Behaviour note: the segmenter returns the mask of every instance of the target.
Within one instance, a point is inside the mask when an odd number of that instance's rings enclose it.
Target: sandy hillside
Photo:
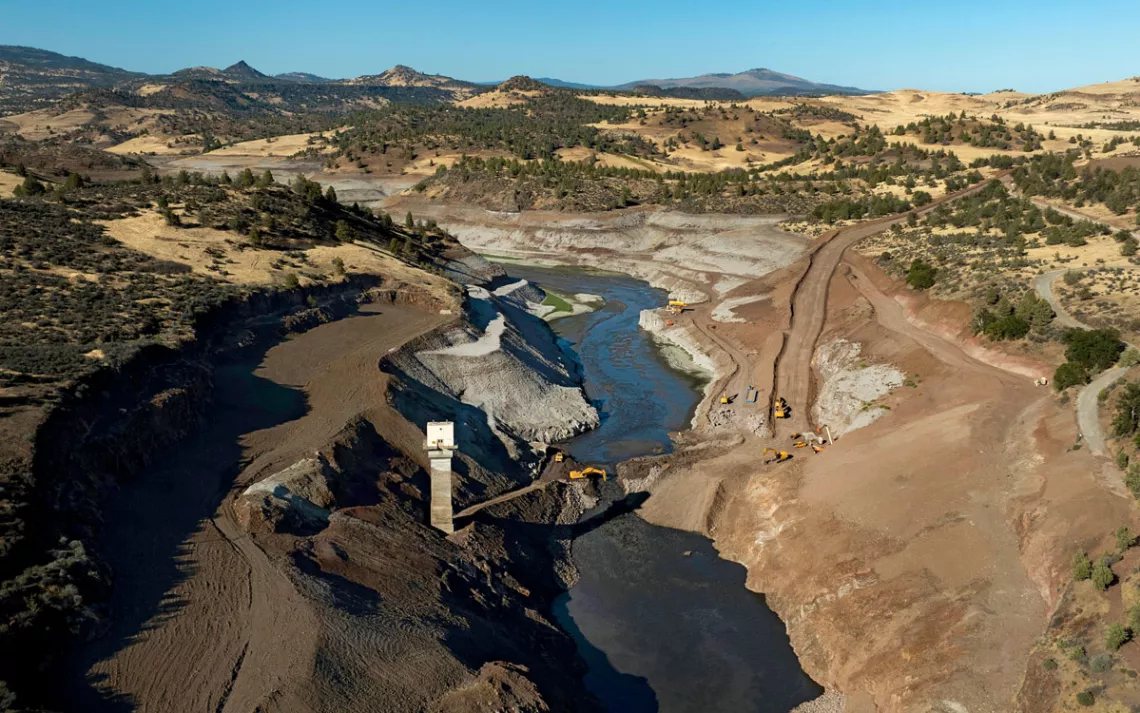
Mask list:
[[[523,103],[529,99],[542,95],[542,90],[526,90],[502,91],[498,89],[476,95],[457,103],[457,106],[468,108],[503,108]]]
[[[131,154],[164,155],[176,155],[188,150],[200,149],[200,138],[195,135],[179,137],[156,134],[149,134],[136,137],[107,148],[108,152],[124,155]]]
[[[173,110],[139,109],[124,107],[114,107],[107,110],[98,118],[94,111],[86,107],[79,107],[62,113],[54,109],[44,109],[31,112],[3,117],[2,121],[12,125],[14,131],[28,140],[44,140],[56,135],[82,128],[96,122],[111,128],[133,131],[152,127],[154,116],[173,113]]]
[[[222,157],[241,156],[272,157],[287,157],[312,146],[309,140],[324,135],[320,133],[303,133],[241,142],[220,148],[210,152],[210,156]]]
[[[8,197],[12,195],[15,188],[23,182],[23,179],[11,173],[0,172],[0,197]]]
[[[651,118],[666,108],[694,108],[746,106],[758,112],[785,110],[800,104],[835,108],[855,115],[862,124],[876,124],[886,132],[931,117],[964,112],[982,119],[997,115],[1013,126],[1018,123],[1032,125],[1045,135],[1052,131],[1056,138],[1042,142],[1044,151],[1063,151],[1073,147],[1068,140],[1079,135],[1095,142],[1094,153],[1100,151],[1101,144],[1115,136],[1132,136],[1140,133],[1102,128],[1083,128],[1090,122],[1110,122],[1140,119],[1140,81],[1124,80],[1040,95],[1011,91],[974,95],[906,89],[866,96],[832,96],[794,100],[782,98],[756,97],[740,103],[685,99],[621,97],[590,95],[582,97],[600,103],[644,108],[651,120],[600,127],[637,133],[659,144],[677,133],[677,127],[655,125]],[[733,145],[741,130],[730,122],[718,121],[705,127],[709,134],[719,135],[727,145],[716,157],[693,147],[683,147],[673,153],[677,163],[687,170],[701,171],[720,170],[745,166],[747,157],[758,163],[778,160],[794,153],[794,149],[775,145],[745,145],[746,152],[734,152]],[[794,119],[795,125],[830,139],[850,132],[850,127],[841,123],[801,117]],[[987,157],[995,153],[1012,153],[1018,156],[1024,152],[956,144],[952,149],[964,162]],[[890,140],[921,144],[912,136]],[[1113,153],[1127,152],[1131,147],[1122,146]]]
[[[304,259],[287,256],[278,251],[256,249],[241,245],[232,233],[208,228],[178,227],[167,226],[159,213],[146,213],[139,216],[101,222],[111,236],[132,248],[158,258],[190,265],[195,272],[238,284],[268,285],[281,283],[289,273],[297,275],[303,284],[312,281],[311,275],[321,276],[325,279],[340,280],[333,261],[338,258],[343,261],[346,271],[387,276],[400,281],[421,285],[442,293],[447,291],[443,280],[414,269],[371,246],[352,244],[314,247],[303,251]]]

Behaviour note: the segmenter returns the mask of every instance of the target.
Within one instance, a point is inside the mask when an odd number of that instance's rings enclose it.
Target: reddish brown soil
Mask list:
[[[640,512],[655,523],[702,531],[713,537],[724,555],[749,567],[749,586],[763,593],[785,621],[805,668],[816,680],[849,694],[849,710],[910,711],[936,706],[973,711],[1009,711],[1022,684],[1030,654],[1065,589],[1073,543],[1098,543],[1118,524],[1133,520],[1133,505],[1100,480],[1101,464],[1086,451],[1069,448],[1077,437],[1072,410],[1033,385],[1030,375],[1041,366],[961,338],[969,311],[960,305],[915,300],[867,261],[844,257],[852,242],[890,224],[882,220],[822,237],[802,280],[792,267],[779,277],[799,286],[790,293],[791,317],[784,326],[776,313],[757,310],[749,323],[717,325],[709,349],[722,346],[745,374],[771,373],[769,345],[786,329],[787,342],[777,361],[775,389],[794,407],[791,424],[778,426],[775,441],[731,434],[684,442],[674,455],[630,463],[621,470],[624,477],[646,478],[653,495]],[[798,450],[790,464],[762,466],[762,447],[788,447],[786,432],[811,427],[807,411],[814,393],[811,359],[817,344],[838,337],[861,343],[868,361],[892,363],[915,380],[883,400],[890,411],[871,426],[849,434],[818,456]],[[776,288],[768,310],[781,308]],[[689,317],[700,323],[708,318],[697,309]]]

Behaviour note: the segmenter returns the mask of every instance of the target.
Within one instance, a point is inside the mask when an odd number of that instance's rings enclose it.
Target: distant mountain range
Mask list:
[[[416,100],[462,100],[500,83],[475,83],[440,75],[424,74],[401,64],[378,74],[370,74],[348,79],[330,79],[301,71],[270,76],[241,61],[222,69],[210,67],[191,67],[165,75],[153,75],[131,71],[41,49],[0,45],[0,115],[19,113],[48,105],[77,92],[96,89],[137,90],[142,83],[173,84],[180,82],[219,82],[225,85],[238,86],[246,84],[288,86],[320,85],[329,88],[323,99],[332,101],[350,88],[354,101],[365,101],[369,92],[378,97],[404,97]],[[735,74],[719,73],[687,78],[645,79],[614,86],[604,86],[562,81],[556,78],[538,78],[538,82],[557,88],[633,92],[648,95],[727,100],[766,95],[862,94],[867,92],[858,88],[819,83],[765,69],[754,69]]]
[[[648,93],[656,93],[655,90],[665,90],[665,94],[679,96],[686,95],[697,96],[697,93],[671,92],[667,90],[684,88],[699,90],[713,89],[734,90],[745,97],[777,95],[803,96],[833,94],[858,95],[877,92],[854,87],[815,82],[794,76],[762,68],[757,68],[738,73],[711,73],[687,78],[645,79],[633,81],[618,85],[600,85],[569,82],[554,78],[537,78],[540,82],[554,87],[587,90],[635,91],[641,88],[649,88]],[[501,82],[480,82],[481,85],[496,85]]]
[[[746,96],[781,95],[793,95],[797,96],[835,94],[854,95],[869,94],[874,92],[854,87],[819,83],[763,68],[757,68],[734,74],[724,73],[706,74],[688,78],[654,79],[641,80],[620,85],[613,88],[620,90],[631,90],[640,85],[652,85],[667,89],[677,87],[734,89]]]

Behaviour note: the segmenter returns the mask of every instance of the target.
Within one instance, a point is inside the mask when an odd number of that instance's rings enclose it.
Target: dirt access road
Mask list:
[[[794,290],[791,306],[791,326],[776,365],[776,394],[785,399],[791,407],[790,428],[796,431],[807,431],[811,429],[810,411],[813,395],[812,362],[818,340],[823,328],[827,312],[828,292],[832,278],[846,250],[859,240],[887,229],[905,218],[892,217],[862,223],[823,235],[811,248],[808,267]],[[919,215],[924,215],[939,205],[981,190],[987,182],[977,186],[940,198],[919,211]]]
[[[1099,464],[1087,449],[1072,451],[1073,425],[1070,413],[1033,386],[1024,363],[957,337],[962,311],[915,297],[877,269],[872,261],[846,251],[857,239],[890,226],[892,219],[841,230],[819,240],[806,265],[775,278],[799,283],[788,299],[790,322],[754,308],[745,324],[717,324],[716,336],[734,345],[741,373],[753,373],[759,358],[750,347],[783,330],[789,343],[779,358],[776,386],[798,413],[784,428],[801,430],[810,423],[814,351],[821,339],[845,339],[862,344],[868,362],[893,364],[919,382],[890,395],[890,413],[870,426],[848,434],[818,457],[808,454],[774,467],[760,465],[767,438],[694,442],[663,459],[630,464],[621,474],[652,493],[640,513],[654,524],[698,530],[714,538],[721,554],[748,567],[748,587],[763,592],[784,620],[800,659],[815,679],[848,695],[846,711],[962,710],[995,712],[1011,710],[1031,650],[1068,582],[1066,560],[1072,543],[1092,543],[1109,532],[1104,523],[1129,521],[1132,504],[1101,479]],[[709,319],[695,310],[696,322]]]
[[[1099,418],[1100,405],[1098,399],[1100,392],[1124,376],[1127,371],[1127,367],[1114,367],[1103,372],[1079,392],[1077,402],[1077,416],[1081,434],[1092,452],[1098,456],[1109,457],[1107,443]],[[1094,328],[1077,320],[1065,311],[1052,288],[1056,280],[1071,269],[1063,269],[1039,275],[1035,279],[1034,284],[1037,294],[1049,303],[1056,315],[1056,320],[1064,326],[1073,328],[1092,329]],[[1070,268],[1077,271],[1097,268]],[[1129,349],[1136,346],[1128,344]]]

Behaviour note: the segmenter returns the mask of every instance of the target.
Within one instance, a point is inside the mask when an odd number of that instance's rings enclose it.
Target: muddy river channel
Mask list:
[[[823,692],[803,671],[790,645],[784,625],[767,606],[763,597],[745,589],[745,567],[719,558],[710,540],[697,534],[651,525],[632,513],[611,520],[575,540],[573,551],[581,580],[555,603],[555,613],[563,627],[572,633],[589,667],[585,685],[612,711],[630,713],[786,712]],[[680,355],[664,353],[638,325],[640,310],[661,306],[667,299],[666,293],[625,275],[558,268],[511,266],[507,272],[563,294],[585,293],[604,297],[607,305],[596,312],[555,320],[551,325],[580,358],[587,392],[603,416],[600,427],[567,443],[568,450],[580,461],[612,467],[621,460],[670,450],[669,432],[685,429],[701,396],[704,381],[698,373],[675,368],[686,364]],[[624,497],[619,484],[606,484],[606,501]]]

